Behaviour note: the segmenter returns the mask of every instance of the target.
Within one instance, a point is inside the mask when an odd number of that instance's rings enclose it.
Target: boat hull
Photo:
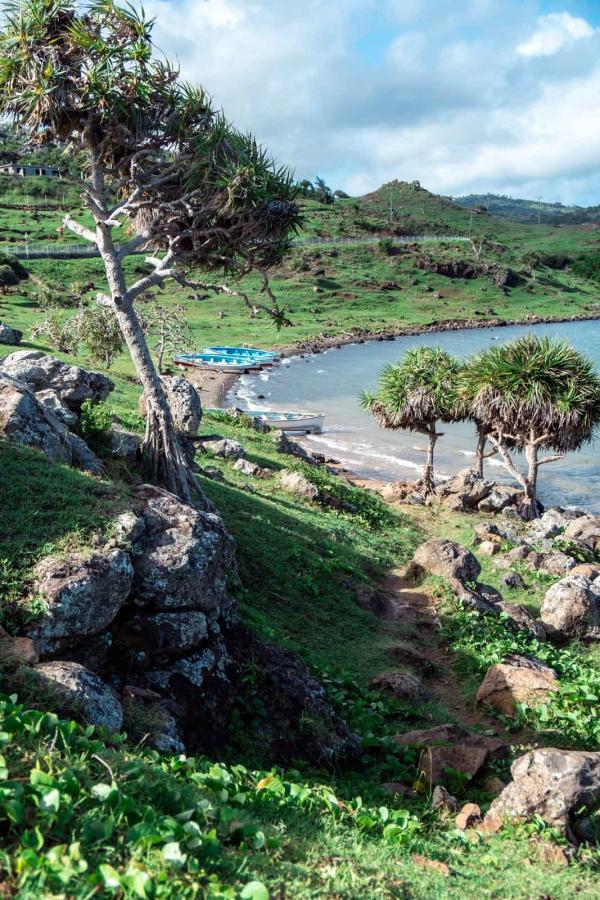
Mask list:
[[[217,363],[219,362],[210,363],[199,360],[184,360],[174,359],[175,365],[186,368],[192,368],[207,371],[220,372],[226,374],[243,374],[255,371],[260,371],[261,366],[251,362],[238,364],[228,363]]]
[[[277,413],[272,411],[257,411],[239,410],[251,418],[264,422],[274,429],[297,434],[304,433],[322,434],[326,414]],[[207,408],[205,412],[227,412],[227,409],[213,409]]]

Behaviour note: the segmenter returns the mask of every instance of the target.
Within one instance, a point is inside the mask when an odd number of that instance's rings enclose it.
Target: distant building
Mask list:
[[[39,176],[56,177],[61,178],[63,174],[61,170],[56,167],[48,165],[41,165],[14,163],[0,164],[0,174],[18,176],[18,177]]]

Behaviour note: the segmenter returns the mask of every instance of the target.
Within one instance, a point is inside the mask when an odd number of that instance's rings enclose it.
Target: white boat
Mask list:
[[[286,432],[322,434],[326,414],[320,413],[281,412],[266,410],[240,410],[244,415],[264,422],[272,428]],[[207,408],[205,412],[228,412],[228,409],[213,409]]]

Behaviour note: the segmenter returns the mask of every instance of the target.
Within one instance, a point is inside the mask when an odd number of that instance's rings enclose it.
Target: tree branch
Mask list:
[[[97,243],[97,237],[95,232],[79,223],[69,215],[63,216],[63,224],[71,231],[80,237],[91,243]]]
[[[537,461],[537,465],[540,466],[549,463],[553,462],[558,461],[565,457],[561,455],[554,455],[552,456],[546,457],[542,459]]]

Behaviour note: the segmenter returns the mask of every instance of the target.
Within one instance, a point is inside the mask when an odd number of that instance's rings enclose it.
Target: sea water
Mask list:
[[[600,321],[579,321],[535,326],[514,326],[490,329],[465,330],[397,338],[393,341],[378,341],[349,345],[314,355],[287,359],[280,365],[257,376],[244,376],[233,390],[230,400],[242,408],[316,412],[326,413],[324,434],[307,436],[304,440],[309,447],[336,459],[360,476],[385,481],[411,479],[418,475],[424,460],[425,437],[415,433],[381,430],[372,416],[361,409],[360,394],[365,389],[375,389],[379,375],[386,364],[399,361],[408,348],[418,345],[438,345],[461,358],[491,345],[530,333],[564,339],[589,357],[600,371]],[[541,499],[548,504],[577,505],[600,512],[600,429],[594,442],[541,469],[539,486]],[[448,476],[474,463],[476,441],[473,424],[457,423],[438,426],[445,434],[436,446],[436,461],[439,474]],[[485,461],[487,474],[499,481],[512,482],[501,460],[496,457]],[[516,454],[516,463],[522,466],[523,460]]]

